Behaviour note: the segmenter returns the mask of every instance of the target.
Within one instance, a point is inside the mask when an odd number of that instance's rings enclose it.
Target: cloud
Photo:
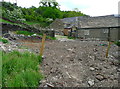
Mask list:
[[[117,14],[118,12],[118,4],[119,0],[56,0],[60,5],[60,9],[63,10],[73,10],[74,8],[78,8],[79,10],[85,14],[93,16],[107,15],[112,14]],[[18,4],[18,6],[27,7],[35,6],[38,7],[39,5],[40,0],[17,0]],[[4,0],[7,1],[16,1],[14,0]],[[1,1],[3,0],[0,0]]]
[[[64,7],[65,5],[68,10],[72,10],[73,8],[77,8],[82,12],[88,15],[95,16],[107,15],[112,14],[117,14],[118,12],[118,4],[119,0],[56,0],[61,3],[61,9],[63,4]]]

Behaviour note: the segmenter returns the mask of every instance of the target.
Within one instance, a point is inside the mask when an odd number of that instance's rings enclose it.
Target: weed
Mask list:
[[[39,79],[40,81],[43,77],[43,76],[39,71],[39,65],[41,62],[41,56],[38,56],[34,54],[28,52],[20,53],[17,51],[12,51],[14,52],[7,53],[3,52],[2,57],[2,75],[3,73],[2,83],[3,87],[37,87],[39,83]]]

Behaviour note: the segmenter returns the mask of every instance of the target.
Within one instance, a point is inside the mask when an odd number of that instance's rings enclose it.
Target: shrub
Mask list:
[[[115,41],[117,42],[113,42],[118,46],[120,46],[120,41]]]
[[[8,40],[3,38],[0,38],[0,42],[7,43],[8,43]]]
[[[2,75],[3,73],[2,78],[3,76],[2,81],[3,88],[4,87],[37,87],[39,85],[39,81],[43,78],[43,76],[39,71],[39,69],[40,71],[39,66],[41,62],[41,57],[36,55],[32,53],[24,52],[25,53],[20,53],[17,51],[12,51],[14,52],[7,53],[3,52],[2,57]]]

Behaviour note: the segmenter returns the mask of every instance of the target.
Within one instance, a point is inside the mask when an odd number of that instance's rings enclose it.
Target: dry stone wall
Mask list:
[[[49,36],[54,37],[54,31],[52,30],[47,30],[49,29],[44,30],[40,30],[32,27],[24,27],[17,25],[13,25],[5,23],[1,23],[2,27],[0,30],[2,34],[8,33],[10,31],[27,31],[35,33],[42,34],[44,33],[48,35]]]

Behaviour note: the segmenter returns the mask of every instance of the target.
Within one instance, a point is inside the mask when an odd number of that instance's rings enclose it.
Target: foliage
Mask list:
[[[7,43],[8,43],[8,40],[0,37],[0,42]]]
[[[0,5],[2,3],[2,16],[6,18],[10,18],[8,19],[16,21],[17,19],[18,21],[22,19],[23,21],[24,19],[23,18],[23,14],[21,8],[13,4],[7,2],[0,2]]]
[[[63,17],[62,18],[74,17],[79,16],[88,16],[84,14],[79,11],[63,11]]]
[[[57,0],[40,0],[40,4],[39,2],[40,6],[47,7],[59,8],[59,6],[58,2],[55,1]]]
[[[118,46],[120,46],[120,41],[115,41],[117,42],[113,42]]]
[[[2,52],[2,75],[3,73],[2,78],[3,76],[2,81],[3,88],[4,87],[37,87],[39,83],[39,79],[40,81],[43,77],[41,73],[39,71],[39,65],[41,62],[41,57],[31,53],[26,52],[22,53],[19,53],[18,51],[14,51],[9,53]]]
[[[6,18],[10,18],[8,19],[12,20],[25,22],[26,19],[26,22],[38,22],[40,23],[42,27],[46,27],[50,25],[56,18],[62,19],[63,18],[71,17],[80,16],[84,16],[86,15],[82,13],[77,9],[76,9],[73,11],[61,11],[59,8],[59,4],[60,3],[56,2],[56,0],[41,0],[39,4],[41,5],[37,8],[33,6],[29,8],[25,8],[19,7],[13,4],[7,2],[0,2],[1,3],[2,3],[2,16]]]

